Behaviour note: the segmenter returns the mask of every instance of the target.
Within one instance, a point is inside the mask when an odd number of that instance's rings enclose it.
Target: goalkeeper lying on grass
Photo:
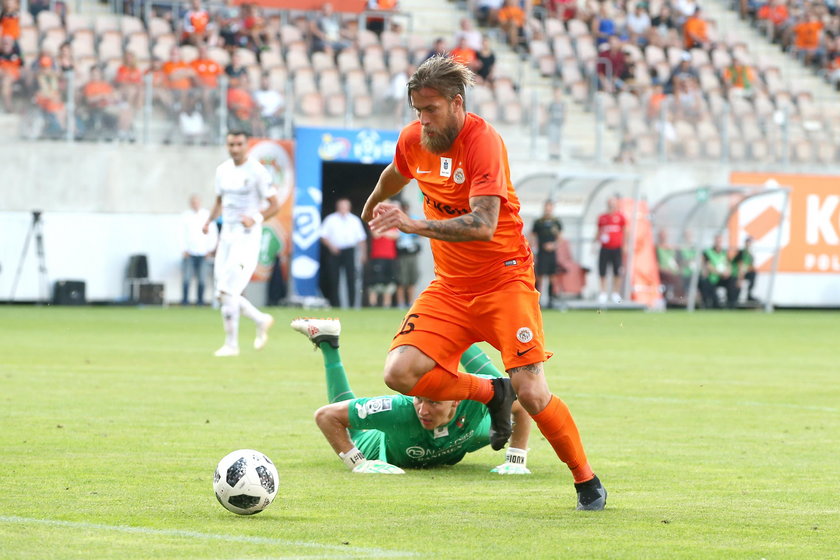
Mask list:
[[[298,318],[291,323],[291,327],[306,336],[320,350],[324,358],[328,396],[330,403],[316,411],[316,422],[330,444],[347,466],[356,473],[402,474],[402,468],[420,468],[456,464],[468,453],[489,445],[490,416],[485,405],[476,401],[433,401],[424,398],[395,395],[370,398],[356,398],[349,385],[339,354],[340,321],[334,319]],[[512,413],[514,426],[504,463],[490,471],[502,474],[531,474],[526,465],[528,436],[530,431],[530,417],[518,403],[514,402]],[[494,367],[485,353],[473,344],[461,358],[461,362],[468,372],[489,377],[501,377],[501,373]]]

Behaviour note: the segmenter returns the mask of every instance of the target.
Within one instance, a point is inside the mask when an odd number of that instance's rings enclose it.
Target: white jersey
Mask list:
[[[266,199],[278,193],[272,183],[271,175],[259,161],[248,156],[242,165],[236,166],[232,159],[228,159],[217,167],[215,179],[215,193],[222,198],[222,224],[229,226],[241,223],[242,216],[255,216],[263,207]]]

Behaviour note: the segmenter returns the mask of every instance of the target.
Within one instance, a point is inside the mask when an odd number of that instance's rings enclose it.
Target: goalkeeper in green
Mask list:
[[[468,453],[489,445],[490,417],[485,405],[476,401],[433,401],[425,398],[405,396],[401,394],[368,398],[356,398],[349,385],[339,353],[340,322],[336,319],[299,318],[292,321],[291,327],[306,336],[323,353],[329,404],[318,409],[315,415],[316,422],[333,449],[354,473],[402,474],[402,468],[420,468],[456,464]],[[504,463],[490,471],[502,474],[531,474],[526,466],[530,419],[526,411],[515,402],[512,409],[514,428]],[[469,373],[501,378],[501,375],[484,352],[474,345],[461,356],[461,363]]]

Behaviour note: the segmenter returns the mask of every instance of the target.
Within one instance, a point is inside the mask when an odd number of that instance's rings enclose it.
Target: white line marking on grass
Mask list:
[[[582,393],[564,393],[569,396],[573,397],[621,400],[631,401],[652,402],[683,405],[684,404],[709,404],[725,406],[735,405],[740,406],[765,407],[773,407],[838,413],[840,408],[823,406],[805,405],[800,405],[788,403],[773,403],[754,401],[744,401],[728,402],[719,400],[705,399],[701,398],[695,399],[685,399],[665,397],[649,397],[618,395]]]
[[[303,541],[295,541],[266,537],[204,533],[195,531],[158,529],[143,527],[104,524],[47,519],[30,518],[14,516],[0,516],[0,522],[30,525],[43,525],[48,526],[98,530],[147,535],[152,535],[256,544],[261,544],[287,546],[316,549],[322,551],[331,551],[330,555],[306,556],[288,556],[276,557],[285,559],[300,558],[333,558],[337,555],[347,557],[383,558],[416,556],[415,552],[395,551],[377,548],[355,547],[344,545],[332,545]]]

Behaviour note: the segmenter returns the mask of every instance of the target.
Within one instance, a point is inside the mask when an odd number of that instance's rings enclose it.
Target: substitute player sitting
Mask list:
[[[324,359],[328,398],[331,403],[318,409],[315,416],[317,424],[339,457],[356,473],[402,474],[403,468],[419,468],[456,464],[467,454],[489,445],[490,418],[486,406],[475,401],[434,401],[426,398],[395,395],[356,399],[349,385],[339,352],[340,321],[333,319],[298,318],[291,323],[292,328],[308,337],[321,351]],[[512,410],[514,422],[513,431],[504,463],[491,470],[500,474],[531,474],[526,465],[530,418],[518,403],[514,403]],[[461,356],[461,362],[469,372],[487,377],[501,377],[501,373],[492,365],[488,356],[476,346],[472,346]]]
[[[239,352],[238,334],[240,313],[254,321],[257,329],[253,347],[259,351],[267,343],[268,331],[275,321],[271,315],[261,312],[242,295],[258,264],[263,221],[272,217],[280,208],[276,189],[272,184],[271,175],[258,160],[249,156],[247,152],[247,133],[240,131],[229,131],[226,140],[230,157],[217,167],[215,181],[216,201],[203,228],[204,234],[221,213],[222,225],[214,266],[214,274],[225,334],[225,343],[214,354],[218,357],[238,356]]]

